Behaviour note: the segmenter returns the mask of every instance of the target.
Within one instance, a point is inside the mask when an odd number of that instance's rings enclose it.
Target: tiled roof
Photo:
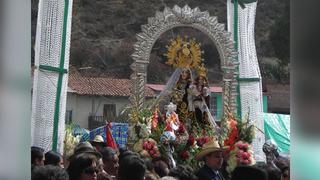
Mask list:
[[[162,91],[165,87],[165,85],[155,84],[146,84],[146,86],[154,90],[155,91]],[[215,86],[211,86],[210,89],[211,92],[214,93],[222,93],[222,87]]]
[[[165,87],[165,85],[155,84],[146,84],[146,86],[154,90],[155,91],[162,91]]]
[[[127,79],[119,79],[103,77],[84,77],[78,74],[74,74],[70,73],[69,76],[68,85],[76,94],[85,95],[94,95],[115,96],[130,96],[131,92],[130,93],[132,86],[131,80]],[[154,91],[146,86],[146,96],[149,97],[154,97],[155,95]]]
[[[215,86],[211,86],[210,89],[211,92],[216,93],[222,93],[222,87]]]

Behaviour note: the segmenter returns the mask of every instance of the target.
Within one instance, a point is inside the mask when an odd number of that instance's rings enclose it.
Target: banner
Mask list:
[[[278,114],[268,113],[264,113],[264,124],[265,136],[266,140],[269,139],[273,140],[278,146],[278,148],[279,152],[283,152],[285,153],[290,152],[290,115]]]

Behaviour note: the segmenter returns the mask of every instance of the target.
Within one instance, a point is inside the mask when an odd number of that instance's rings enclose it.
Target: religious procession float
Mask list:
[[[254,135],[254,128],[253,124],[250,125],[247,119],[241,120],[231,111],[226,102],[224,115],[218,126],[210,110],[210,91],[207,74],[207,70],[203,62],[202,56],[201,45],[194,39],[177,36],[167,47],[167,52],[165,55],[167,58],[166,64],[175,68],[174,72],[167,83],[165,88],[157,98],[141,109],[137,106],[131,106],[127,109],[130,120],[128,145],[130,149],[142,155],[151,159],[162,158],[166,159],[170,166],[174,167],[178,164],[186,164],[191,166],[196,169],[200,167],[201,163],[194,158],[204,144],[212,140],[217,140],[221,146],[229,146],[225,154],[228,160],[226,169],[230,174],[237,164],[250,165],[255,163],[251,145]],[[138,99],[137,94],[133,97]]]

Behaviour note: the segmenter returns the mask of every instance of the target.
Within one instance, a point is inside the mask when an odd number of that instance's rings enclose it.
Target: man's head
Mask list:
[[[90,142],[92,145],[93,146],[97,149],[96,150],[100,152],[106,145],[106,144],[102,136],[100,135],[96,135],[94,139],[91,141]]]
[[[115,150],[109,147],[106,147],[101,150],[102,158],[104,165],[104,170],[109,174],[115,176],[117,176],[117,173],[119,165],[119,161],[118,156]]]
[[[98,157],[91,153],[81,152],[83,153],[76,154],[70,161],[70,163],[67,169],[70,179],[75,179],[79,180],[86,179],[90,180],[98,178],[97,177],[97,173],[98,171],[96,162]]]
[[[204,156],[204,160],[206,165],[211,168],[217,170],[221,168],[223,161],[223,152],[221,151],[215,151],[210,153],[209,153]]]
[[[45,159],[44,163],[45,165],[52,164],[50,165],[61,166],[59,167],[64,168],[63,159],[61,155],[62,154],[57,153],[59,152],[52,151],[48,151],[45,155]]]
[[[70,162],[77,154],[83,153],[87,153],[95,155],[97,158],[97,159],[101,158],[101,154],[94,149],[92,145],[88,142],[82,142],[80,143],[75,147],[73,155],[72,154],[69,158]]]
[[[44,149],[43,149],[39,147],[32,146],[31,149],[31,161],[32,165],[41,166],[45,165],[44,164],[45,157],[44,156]]]
[[[196,160],[204,160],[207,166],[208,166],[213,169],[215,169],[217,170],[221,168],[223,161],[223,150],[227,149],[229,147],[220,147],[218,141],[209,141],[203,145],[201,151],[195,156]]]
[[[144,162],[139,156],[135,155],[128,155],[126,156],[125,156],[121,159],[120,164],[118,176],[119,180],[133,180],[131,179],[138,180],[143,180],[146,172],[146,167]]]

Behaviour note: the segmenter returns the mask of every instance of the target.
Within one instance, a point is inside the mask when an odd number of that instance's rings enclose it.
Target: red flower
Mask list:
[[[195,138],[191,135],[190,135],[187,142],[187,146],[191,146],[194,145],[195,142]]]
[[[249,157],[249,153],[245,152],[242,153],[242,158],[244,159],[248,159]]]
[[[144,141],[143,144],[143,149],[147,149],[148,141]]]
[[[152,150],[149,151],[150,154],[153,155],[157,152],[156,151],[152,149]]]
[[[234,125],[236,125],[236,121],[231,121],[231,128],[232,129],[227,138],[226,140],[225,138],[224,145],[226,146],[230,146],[229,149],[229,151],[233,150],[235,148],[234,145],[238,137],[238,131],[236,127],[232,127]]]
[[[181,123],[177,132],[178,134],[182,134],[185,133],[185,128],[183,124]]]
[[[200,147],[202,147],[204,143],[203,139],[202,138],[198,138],[197,141],[197,145]]]
[[[205,142],[204,138],[199,138],[195,141],[197,141],[197,145],[200,147],[204,146],[202,145],[206,143]]]
[[[241,158],[243,153],[242,150],[240,150],[238,151],[236,156],[240,158],[240,156]]]
[[[204,142],[206,143],[210,141],[210,137],[204,137]]]
[[[243,143],[243,149],[246,150],[247,150],[249,146],[246,142],[244,145]]]
[[[200,147],[204,146],[202,145],[210,141],[210,137],[201,137],[203,138],[199,138],[195,141],[197,141],[197,145]]]
[[[153,145],[150,143],[148,143],[146,147],[148,149],[146,150],[150,150],[153,149]]]
[[[243,148],[243,144],[242,143],[238,143],[237,146],[240,150],[241,149]]]
[[[180,157],[183,159],[188,159],[190,156],[189,152],[185,150],[180,153]]]

